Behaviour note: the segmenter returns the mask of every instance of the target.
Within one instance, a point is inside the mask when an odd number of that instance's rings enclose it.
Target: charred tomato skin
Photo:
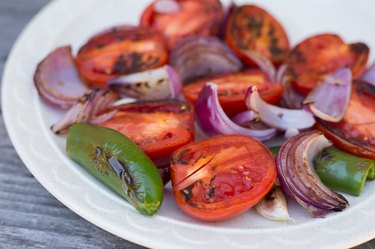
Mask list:
[[[339,148],[353,154],[375,160],[375,87],[363,81],[354,81],[352,89],[351,97],[348,108],[343,119],[337,123],[333,123],[321,120],[317,121],[316,128],[320,130]]]
[[[179,6],[179,11],[170,13],[158,13],[154,6],[160,1],[156,0],[149,5],[143,12],[140,19],[140,26],[151,28],[161,33],[163,33],[167,41],[169,49],[173,49],[176,44],[180,39],[190,35],[216,36],[218,33],[224,17],[224,12],[220,0],[177,0],[173,1]]]
[[[342,67],[350,67],[354,79],[358,79],[363,73],[366,67],[369,55],[369,49],[367,45],[363,43],[358,43],[346,44],[337,34],[324,33],[307,38],[293,48],[288,57],[287,64],[288,65],[287,74],[291,79],[292,85],[295,90],[304,95],[306,95],[314,89],[323,79],[326,75],[332,73]]]
[[[106,127],[111,128],[127,136],[148,155],[157,166],[162,168],[169,165],[170,157],[172,152],[194,140],[194,110],[190,104],[176,100],[168,100],[164,101],[145,101],[127,104],[117,107],[119,111],[114,117],[100,125]]]
[[[251,86],[256,85],[263,100],[271,104],[276,104],[280,101],[282,94],[284,88],[283,88],[282,84],[272,82],[269,82],[266,74],[259,70],[248,70],[240,72],[219,75],[212,77],[208,77],[191,82],[183,87],[183,92],[184,96],[187,101],[195,105],[201,90],[207,82],[212,82],[218,85],[218,94],[220,103],[227,115],[232,116],[236,114],[247,110],[244,100],[247,89]]]
[[[95,87],[106,87],[109,80],[121,75],[134,73],[156,68],[160,67],[167,63],[168,59],[168,51],[163,36],[156,31],[146,28],[142,28],[130,26],[117,26],[99,33],[88,40],[88,42],[81,47],[77,55],[76,60],[77,67],[81,75],[87,83]]]
[[[226,28],[226,40],[229,45],[243,61],[243,62],[249,66],[254,66],[255,64],[242,50],[247,50],[256,51],[272,61],[276,65],[280,65],[285,62],[289,49],[289,41],[286,32],[278,21],[269,13],[265,10],[255,5],[242,5],[242,6],[234,8],[231,12]]]
[[[270,151],[263,144],[245,136],[239,135],[221,135],[202,140],[183,147],[174,152],[172,156],[171,167],[171,178],[173,190],[176,202],[180,209],[191,217],[201,220],[208,221],[219,221],[231,218],[240,214],[246,211],[254,205],[269,192],[273,185],[276,178],[276,162]]]

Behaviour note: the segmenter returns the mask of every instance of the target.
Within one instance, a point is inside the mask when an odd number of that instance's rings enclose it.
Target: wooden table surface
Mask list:
[[[1,109],[0,110],[0,235],[0,248],[124,248],[133,249],[142,247],[112,235],[93,225],[80,217],[67,208],[57,200],[38,183],[20,160],[9,139],[4,126]],[[29,20],[49,1],[45,0],[0,0],[0,76],[2,76],[3,69],[9,52],[15,40]],[[375,239],[355,248],[360,249],[375,249]]]

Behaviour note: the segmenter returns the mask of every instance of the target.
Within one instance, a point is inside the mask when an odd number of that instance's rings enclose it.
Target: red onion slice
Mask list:
[[[313,114],[321,119],[332,122],[339,122],[343,118],[349,103],[352,83],[352,74],[350,68],[342,68],[330,75],[326,76],[323,80],[306,98],[303,103]]]
[[[228,118],[228,117],[224,112],[219,102],[217,90],[217,85],[213,83],[207,83],[203,88],[200,94],[196,103],[195,108],[197,119],[198,122],[203,131],[209,135],[228,134],[239,134],[251,137],[257,140],[262,141],[266,140],[272,137],[276,134],[276,130],[271,128],[263,130],[255,130],[247,129],[236,124]]]
[[[281,130],[286,130],[290,128],[302,129],[306,129],[311,127],[315,124],[315,120],[312,114],[304,110],[293,110],[281,108],[277,106],[271,105],[262,100],[257,90],[257,86],[253,86],[248,89],[246,96],[246,104],[248,109],[254,111],[258,114],[261,121],[267,125],[274,128]]]
[[[251,122],[257,120],[258,117],[255,112],[251,111],[248,110],[240,113],[234,116],[232,119],[233,122],[241,126],[249,122]]]
[[[199,77],[220,74],[238,72],[242,67],[242,63],[226,44],[217,38],[215,37],[194,36],[190,36],[180,40],[176,45],[171,54],[170,63],[181,76],[184,83]]]
[[[122,95],[140,100],[148,101],[153,100],[157,100],[172,99],[177,98],[181,95],[182,89],[182,82],[180,77],[178,73],[170,66],[167,65],[162,67],[155,69],[132,74],[118,77],[109,81],[109,85],[112,89],[116,91]]]
[[[370,84],[375,86],[375,61],[366,71],[362,76],[361,79],[362,80]]]
[[[242,53],[245,55],[258,66],[261,71],[262,71],[267,75],[270,82],[276,82],[276,69],[275,67],[269,59],[260,53],[255,51],[246,50],[242,50]]]
[[[99,90],[95,90],[88,94],[86,94],[73,106],[68,111],[61,120],[51,127],[51,130],[58,135],[66,133],[71,126],[75,123],[87,122],[97,124],[105,121],[109,119],[114,116],[118,112],[113,110],[106,112],[117,99],[118,101],[118,95],[111,91],[104,89]]]
[[[323,217],[330,211],[341,211],[348,206],[348,201],[341,195],[332,191],[323,184],[315,172],[313,165],[313,158],[325,148],[329,147],[332,143],[327,139],[319,131],[311,131],[300,134],[289,139],[284,143],[279,152],[277,158],[277,162],[278,178],[283,189],[290,197],[294,199],[309,212],[312,217]]]
[[[34,77],[34,82],[40,96],[47,102],[55,106],[66,109],[74,105],[82,96],[90,91],[83,83],[77,71],[70,46],[64,46],[58,48],[51,53],[38,64]]]
[[[284,83],[285,78],[286,76],[285,74],[288,68],[287,64],[282,64],[278,69],[276,73],[275,80],[276,82],[280,83]]]

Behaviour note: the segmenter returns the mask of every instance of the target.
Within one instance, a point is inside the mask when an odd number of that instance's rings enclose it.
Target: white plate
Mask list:
[[[39,182],[59,200],[79,215],[100,227],[120,237],[148,247],[159,248],[253,248],[266,247],[291,248],[310,248],[325,247],[340,248],[353,246],[375,237],[375,183],[368,183],[360,198],[347,197],[352,205],[345,211],[328,215],[326,219],[312,219],[295,203],[291,201],[291,212],[294,222],[271,222],[259,216],[252,210],[236,218],[220,223],[205,223],[194,220],[181,213],[175,205],[170,188],[167,188],[165,201],[159,213],[151,218],[140,215],[128,204],[67,158],[65,151],[65,139],[55,136],[48,129],[63,113],[46,106],[40,101],[32,80],[35,67],[40,60],[56,47],[65,44],[72,44],[75,51],[93,34],[107,27],[122,23],[137,23],[138,17],[148,0],[58,0],[53,2],[36,16],[22,33],[12,51],[7,63],[3,80],[2,98],[5,123],[11,139],[22,160]],[[374,49],[375,37],[372,26],[375,22],[375,16],[370,10],[375,9],[375,2],[371,0],[362,0],[361,5],[349,0],[312,0],[308,1],[290,0],[279,1],[269,0],[252,0],[258,2],[282,21],[293,44],[309,35],[321,32],[337,32],[348,41],[364,40]]]

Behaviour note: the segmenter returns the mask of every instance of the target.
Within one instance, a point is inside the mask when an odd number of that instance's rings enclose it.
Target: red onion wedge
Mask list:
[[[248,89],[245,100],[248,109],[258,113],[260,120],[267,125],[274,128],[281,130],[286,130],[290,128],[295,128],[300,130],[310,128],[315,124],[315,120],[311,113],[304,110],[293,110],[281,108],[277,106],[271,105],[262,100],[257,90],[257,86],[253,86]]]
[[[158,0],[154,5],[154,11],[159,14],[169,14],[178,13],[181,9],[179,3],[174,0]]]
[[[284,143],[279,152],[277,158],[277,164],[278,178],[283,189],[290,197],[294,199],[309,212],[312,217],[324,217],[329,211],[341,211],[348,206],[348,201],[341,195],[332,191],[321,182],[314,169],[313,162],[314,157],[324,149],[332,145],[332,144],[321,132],[315,131],[302,133],[289,139]]]
[[[260,53],[256,51],[244,50],[242,50],[242,53],[245,55],[258,66],[260,70],[264,72],[268,77],[268,79],[272,82],[276,82],[276,69],[275,67],[269,59]]]
[[[232,119],[233,122],[241,126],[242,126],[249,122],[256,121],[258,118],[256,113],[248,110],[249,111],[246,111],[236,114]]]
[[[352,74],[350,68],[343,68],[336,71],[332,74],[325,77],[321,83],[307,96],[303,103],[315,116],[320,118],[320,119],[332,122],[339,122],[343,118],[349,103],[352,83]]]
[[[231,121],[228,117],[224,112],[218,100],[217,85],[213,83],[207,83],[203,88],[200,94],[196,103],[195,108],[197,119],[198,122],[203,131],[209,135],[228,134],[239,134],[251,137],[257,140],[262,141],[266,140],[272,137],[276,134],[276,130],[271,128],[263,130],[254,130],[245,128],[238,125]]]
[[[77,71],[70,46],[64,46],[58,48],[51,53],[38,64],[34,77],[34,82],[40,96],[47,102],[62,109],[66,109],[72,106],[86,93],[90,91],[83,83]]]
[[[104,122],[109,119],[115,115],[117,111],[113,110],[108,111],[111,106],[118,98],[117,94],[109,90],[103,89],[99,90],[95,90],[88,94],[86,94],[73,106],[68,111],[62,119],[57,123],[50,128],[56,135],[65,134],[72,125],[76,123],[87,122],[95,124]]]
[[[177,43],[171,54],[170,63],[181,76],[184,83],[199,77],[227,73],[238,72],[242,67],[242,63],[228,46],[216,37],[192,36],[184,38]]]
[[[361,80],[366,82],[374,86],[375,86],[375,61],[366,71],[363,75],[362,74]]]
[[[116,91],[122,95],[129,97],[147,101],[152,100],[156,100],[173,99],[177,98],[181,95],[182,89],[182,84],[181,79],[178,73],[171,67],[171,66],[168,65],[155,69],[132,74],[118,77],[109,81],[109,85],[112,89]]]
[[[280,221],[286,221],[291,220],[288,210],[287,206],[287,202],[285,197],[280,187],[274,187],[262,200],[257,203],[255,207],[258,213],[264,217],[271,220]]]

